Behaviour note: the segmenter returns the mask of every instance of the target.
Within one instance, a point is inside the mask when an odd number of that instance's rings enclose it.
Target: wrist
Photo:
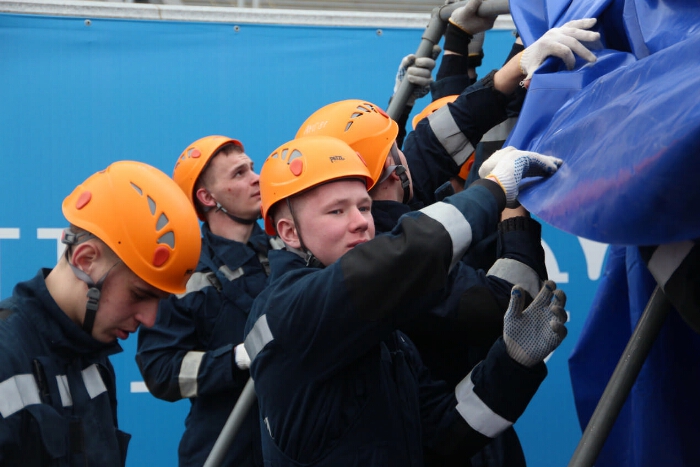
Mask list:
[[[444,38],[445,36],[444,47],[445,51],[449,50],[459,55],[468,56],[469,52],[468,47],[472,37],[469,33],[462,29],[450,20],[445,31]]]

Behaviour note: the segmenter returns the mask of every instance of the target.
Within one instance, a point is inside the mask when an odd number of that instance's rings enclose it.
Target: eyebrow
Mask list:
[[[232,172],[237,170],[243,167],[248,167],[252,168],[254,166],[254,162],[251,158],[247,158],[243,160],[242,160],[238,163],[235,164],[231,169]]]
[[[160,300],[167,298],[170,294],[166,292],[158,290],[154,290],[149,288],[144,288],[140,286],[135,286],[138,292],[149,297]]]

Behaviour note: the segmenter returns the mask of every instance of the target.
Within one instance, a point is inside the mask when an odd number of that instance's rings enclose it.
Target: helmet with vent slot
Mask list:
[[[276,234],[273,220],[270,214],[270,208],[276,203],[321,184],[334,180],[345,178],[359,178],[364,181],[369,189],[373,183],[366,164],[362,157],[347,144],[339,139],[327,136],[309,136],[293,140],[278,147],[266,160],[262,167],[260,177],[261,209],[266,232],[272,235]]]
[[[161,171],[147,164],[134,161],[120,161],[112,164],[104,170],[94,174],[77,187],[63,200],[63,214],[70,223],[93,234],[100,239],[139,277],[150,285],[169,293],[184,293],[189,278],[196,268],[199,258],[201,246],[199,223],[191,202],[174,181]]]

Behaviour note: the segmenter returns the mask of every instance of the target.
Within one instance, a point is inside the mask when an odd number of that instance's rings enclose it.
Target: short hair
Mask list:
[[[70,263],[70,257],[72,254],[74,247],[90,239],[94,239],[100,242],[103,246],[107,254],[117,258],[118,256],[105,242],[95,235],[87,230],[77,226],[74,224],[69,224],[68,230],[73,236],[74,241],[69,242],[63,241],[66,245],[64,252],[65,259]],[[66,234],[64,232],[64,240]]]
[[[209,170],[213,160],[218,156],[222,154],[226,156],[233,154],[243,153],[244,151],[243,147],[236,143],[230,142],[220,147],[209,159],[200,173],[195,183],[193,193],[192,193],[195,209],[202,218],[209,209],[209,207],[203,205],[199,200],[195,194],[201,188],[206,188],[211,182],[211,176],[212,172]]]

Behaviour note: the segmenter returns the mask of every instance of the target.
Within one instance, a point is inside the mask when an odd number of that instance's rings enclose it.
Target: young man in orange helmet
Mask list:
[[[267,254],[275,242],[259,227],[260,205],[259,177],[240,141],[223,136],[215,135],[202,138],[190,144],[179,157],[173,172],[174,179],[196,209],[202,224],[202,252],[197,270],[188,283],[187,292],[161,303],[157,322],[151,329],[140,331],[136,359],[147,386],[152,394],[161,399],[172,401],[189,398],[191,405],[178,451],[180,466],[202,466],[209,455],[249,377],[247,356],[243,344],[243,330],[253,299],[267,286],[268,268]],[[257,409],[255,405],[244,421],[233,444],[222,459],[222,466],[262,466]]]
[[[63,201],[63,212],[70,225],[64,232],[62,240],[67,246],[64,255],[54,269],[41,269],[35,278],[18,284],[10,297],[0,302],[0,464],[4,466],[29,467],[54,465],[71,466],[124,466],[130,435],[120,431],[117,423],[115,374],[108,357],[122,350],[116,340],[126,338],[141,326],[152,326],[156,318],[158,302],[172,293],[183,293],[199,257],[199,228],[195,213],[178,187],[167,175],[148,165],[130,160],[115,163],[85,180]]]
[[[400,329],[411,338],[432,375],[454,387],[475,364],[482,360],[491,346],[503,332],[503,316],[508,306],[511,288],[517,283],[526,290],[529,297],[534,297],[547,277],[543,250],[541,246],[541,226],[522,208],[503,210],[497,228],[485,240],[492,239],[495,246],[493,257],[488,265],[474,264],[474,254],[463,258],[451,272],[451,287],[443,302],[415,319],[402,325]],[[372,213],[377,233],[390,232],[397,224],[400,216],[412,211],[407,202],[412,194],[411,174],[404,155],[393,142],[398,130],[396,123],[374,104],[364,101],[351,99],[330,104],[316,111],[302,125],[297,135],[325,135],[338,137],[360,153],[368,165],[374,184],[369,193],[372,199]],[[466,455],[456,450],[447,458],[425,449],[426,465],[463,465]],[[509,428],[502,436],[515,438],[507,455],[510,465],[519,460],[524,465],[524,455],[513,429]],[[478,247],[485,245],[483,240]]]
[[[547,372],[542,360],[559,345],[566,333],[565,295],[548,281],[530,307],[523,311],[524,289],[514,286],[502,338],[494,346],[488,357],[454,388],[430,378],[412,342],[396,328],[442,301],[450,271],[472,244],[493,230],[501,210],[517,198],[517,182],[523,177],[553,174],[561,160],[515,150],[504,150],[491,174],[460,194],[422,210],[404,215],[392,232],[375,238],[370,195],[374,180],[361,155],[338,138],[307,135],[281,146],[268,157],[261,171],[262,210],[267,233],[277,232],[289,251],[271,252],[271,285],[257,297],[247,323],[245,345],[251,359],[251,370],[260,406],[263,449],[266,465],[283,466],[390,466],[423,465],[423,445],[444,453],[461,444],[474,452],[517,420]]]

